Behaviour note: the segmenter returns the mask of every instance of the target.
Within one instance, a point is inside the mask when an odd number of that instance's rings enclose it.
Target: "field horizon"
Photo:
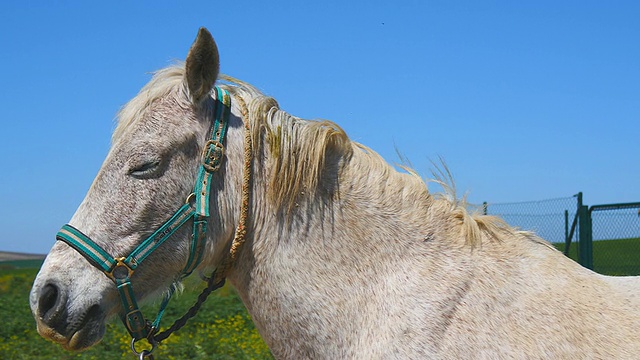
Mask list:
[[[10,261],[25,260],[38,260],[36,259],[44,260],[47,254],[28,253],[18,252],[4,251],[0,251],[0,262]]]

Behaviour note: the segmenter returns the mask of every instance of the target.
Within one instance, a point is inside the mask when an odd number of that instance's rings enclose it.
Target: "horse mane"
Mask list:
[[[503,219],[496,216],[480,213],[479,208],[468,203],[465,196],[458,196],[453,176],[442,158],[439,164],[432,162],[433,167],[432,178],[425,179],[416,172],[406,157],[398,152],[401,162],[397,166],[409,175],[413,192],[425,191],[429,194],[430,200],[428,207],[433,216],[445,219],[444,223],[451,225],[447,230],[451,239],[464,239],[464,245],[474,248],[482,246],[483,240],[491,240],[500,241],[507,238],[521,237],[532,238],[532,233],[515,228],[506,223]],[[429,183],[435,183],[441,187],[443,192],[433,193],[429,192]]]
[[[251,135],[254,148],[254,156],[263,157],[266,150],[270,152],[266,159],[269,176],[267,188],[267,198],[275,208],[288,213],[302,197],[312,199],[321,190],[327,190],[329,196],[333,195],[332,185],[323,183],[323,179],[329,181],[337,181],[337,178],[326,179],[328,159],[347,160],[353,152],[353,144],[342,128],[329,120],[306,120],[292,115],[282,110],[275,99],[265,95],[251,85],[229,76],[221,75],[222,79],[232,85],[224,87],[233,95],[239,96],[247,102],[248,120],[251,125]]]
[[[327,159],[345,164],[355,151],[362,151],[370,154],[372,165],[383,169],[384,176],[395,176],[398,172],[374,151],[361,144],[350,140],[346,133],[336,123],[326,120],[307,120],[293,116],[282,110],[274,98],[267,96],[251,85],[229,76],[219,75],[224,83],[220,85],[234,96],[239,96],[246,102],[255,157],[269,161],[262,166],[270,174],[267,183],[267,198],[273,207],[288,213],[302,197],[313,199],[324,190],[327,196],[334,196],[332,189],[325,188]],[[426,181],[408,166],[399,165],[413,178],[408,184],[417,191],[426,192],[426,196],[432,200],[424,205],[439,213],[446,214],[454,226],[451,231],[460,231],[457,235],[465,239],[465,243],[473,247],[482,243],[482,238],[501,239],[508,235],[531,235],[511,227],[498,217],[480,214],[470,210],[464,198],[459,199],[450,173],[447,168],[435,174],[435,179]],[[118,122],[112,136],[112,144],[117,141],[140,119],[142,114],[151,103],[172,93],[188,99],[183,83],[184,75],[184,63],[177,63],[154,73],[151,80],[117,113]],[[427,183],[434,182],[443,186],[444,193],[430,196]],[[330,178],[329,181],[337,182],[338,178]],[[264,156],[268,149],[270,156]]]

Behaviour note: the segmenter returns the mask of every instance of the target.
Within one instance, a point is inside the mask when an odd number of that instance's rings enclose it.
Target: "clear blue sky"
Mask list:
[[[151,78],[149,73],[184,57],[200,26],[207,26],[219,44],[222,71],[249,82],[276,98],[284,109],[298,117],[331,119],[341,125],[350,137],[373,148],[391,162],[399,161],[394,148],[398,148],[424,176],[430,176],[430,160],[442,156],[453,172],[460,194],[468,193],[469,202],[506,202],[563,197],[583,191],[586,204],[640,201],[640,1],[537,1],[529,4],[519,1],[329,1],[284,1],[275,6],[266,1],[180,1],[92,2],[4,1],[0,3],[0,69],[1,89],[0,176],[0,250],[47,253],[60,226],[67,222],[80,203],[107,152],[117,110]]]

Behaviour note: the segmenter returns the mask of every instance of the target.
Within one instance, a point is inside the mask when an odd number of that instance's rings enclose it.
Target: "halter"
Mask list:
[[[63,241],[81,254],[94,266],[100,270],[116,284],[124,311],[120,318],[132,337],[132,350],[142,358],[149,356],[159,340],[154,336],[159,327],[159,323],[170,298],[175,290],[175,284],[171,286],[160,307],[157,317],[153,323],[146,321],[135,299],[131,278],[137,268],[144,260],[173,234],[191,219],[193,220],[193,229],[188,260],[179,277],[183,278],[191,274],[201,261],[206,239],[206,232],[209,213],[210,185],[213,173],[219,169],[224,155],[223,144],[228,126],[231,104],[229,92],[216,86],[214,90],[215,108],[215,120],[211,130],[210,140],[205,144],[202,154],[202,161],[194,190],[187,198],[185,204],[176,211],[174,215],[149,236],[126,257],[114,257],[75,227],[66,223],[56,235],[57,240]],[[223,285],[230,261],[235,259],[235,249],[223,264],[222,272],[216,271],[209,282],[210,291]],[[134,343],[146,337],[153,347],[150,351],[145,350],[139,353],[135,350]],[[232,250],[238,247],[238,238],[241,234],[240,244],[244,241],[245,225],[241,220],[232,245]],[[244,193],[246,189],[243,182],[243,211],[246,215]],[[247,106],[242,102],[244,113]],[[248,125],[245,120],[245,126],[248,130]]]

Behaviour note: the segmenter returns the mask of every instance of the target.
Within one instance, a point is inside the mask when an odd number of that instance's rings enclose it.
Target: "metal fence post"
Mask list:
[[[581,265],[589,269],[593,269],[593,259],[592,236],[592,227],[589,208],[585,205],[581,205],[578,210],[579,222],[579,254],[578,258]],[[580,205],[582,200],[580,195],[579,199]]]
[[[571,239],[569,233],[569,215],[568,210],[565,209],[564,213],[565,229],[565,244],[564,253],[567,257],[569,254],[570,245]]]

